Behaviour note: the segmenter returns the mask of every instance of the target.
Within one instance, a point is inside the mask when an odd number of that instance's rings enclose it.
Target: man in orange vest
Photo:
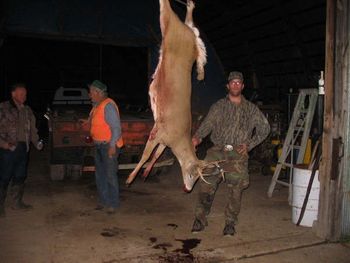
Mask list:
[[[95,80],[89,85],[90,95],[93,105],[89,118],[90,124],[90,133],[96,147],[95,162],[95,176],[99,199],[100,204],[95,208],[99,210],[107,208],[107,213],[111,214],[114,213],[119,204],[119,186],[117,174],[118,166],[118,157],[120,149],[123,145],[123,142],[121,134],[121,125],[118,107],[114,101],[107,96],[107,86],[99,80]]]

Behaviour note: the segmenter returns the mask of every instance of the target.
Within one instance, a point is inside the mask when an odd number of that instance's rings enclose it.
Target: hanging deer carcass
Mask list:
[[[152,159],[143,174],[144,178],[148,175],[153,165],[158,158],[167,146],[171,148],[172,151],[178,160],[181,167],[184,184],[184,190],[187,192],[191,191],[194,184],[200,176],[205,163],[197,159],[191,140],[191,75],[192,67],[195,61],[197,66],[197,79],[201,81],[204,77],[204,66],[206,62],[206,52],[205,47],[202,41],[199,37],[199,31],[193,26],[192,14],[195,4],[191,1],[187,1],[187,11],[185,23],[183,23],[173,11],[168,0],[160,0],[160,21],[162,36],[162,41],[159,61],[151,83],[149,89],[149,94],[155,123],[145,147],[142,157],[135,169],[130,174],[126,182],[128,185],[132,182],[143,165],[150,157],[153,151],[154,153]]]

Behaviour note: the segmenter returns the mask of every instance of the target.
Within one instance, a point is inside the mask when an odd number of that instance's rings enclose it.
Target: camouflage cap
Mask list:
[[[89,86],[89,87],[93,87],[101,90],[102,91],[107,91],[107,86],[105,84],[98,80],[94,80]]]
[[[228,82],[229,82],[234,79],[240,79],[243,83],[244,77],[243,79],[243,74],[241,72],[237,71],[232,71],[231,73],[230,71],[228,78]]]

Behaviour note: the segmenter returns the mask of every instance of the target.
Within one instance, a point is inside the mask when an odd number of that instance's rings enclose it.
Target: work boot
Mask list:
[[[223,233],[224,236],[232,236],[234,235],[236,231],[235,230],[235,225],[233,221],[227,221],[224,228]]]
[[[21,185],[13,185],[11,189],[13,196],[14,203],[12,207],[12,208],[16,210],[21,209],[31,209],[33,208],[32,205],[24,203],[22,199],[23,199],[24,189],[24,184],[19,184]]]
[[[203,225],[202,221],[198,220],[200,219],[195,218],[192,228],[191,232],[193,233],[197,233],[203,231],[205,227],[207,224],[208,223],[204,224]]]

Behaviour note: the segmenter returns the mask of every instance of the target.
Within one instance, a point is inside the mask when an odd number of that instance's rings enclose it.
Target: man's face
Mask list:
[[[12,98],[16,103],[21,105],[24,104],[27,98],[27,91],[25,87],[16,87],[16,89],[11,93],[12,97]]]
[[[240,96],[244,87],[243,81],[240,79],[232,79],[227,85],[228,90],[229,94],[229,95],[234,96]]]
[[[100,97],[101,97],[100,93],[93,87],[90,87],[89,90],[89,95],[91,99],[92,102],[95,103],[100,101]]]

